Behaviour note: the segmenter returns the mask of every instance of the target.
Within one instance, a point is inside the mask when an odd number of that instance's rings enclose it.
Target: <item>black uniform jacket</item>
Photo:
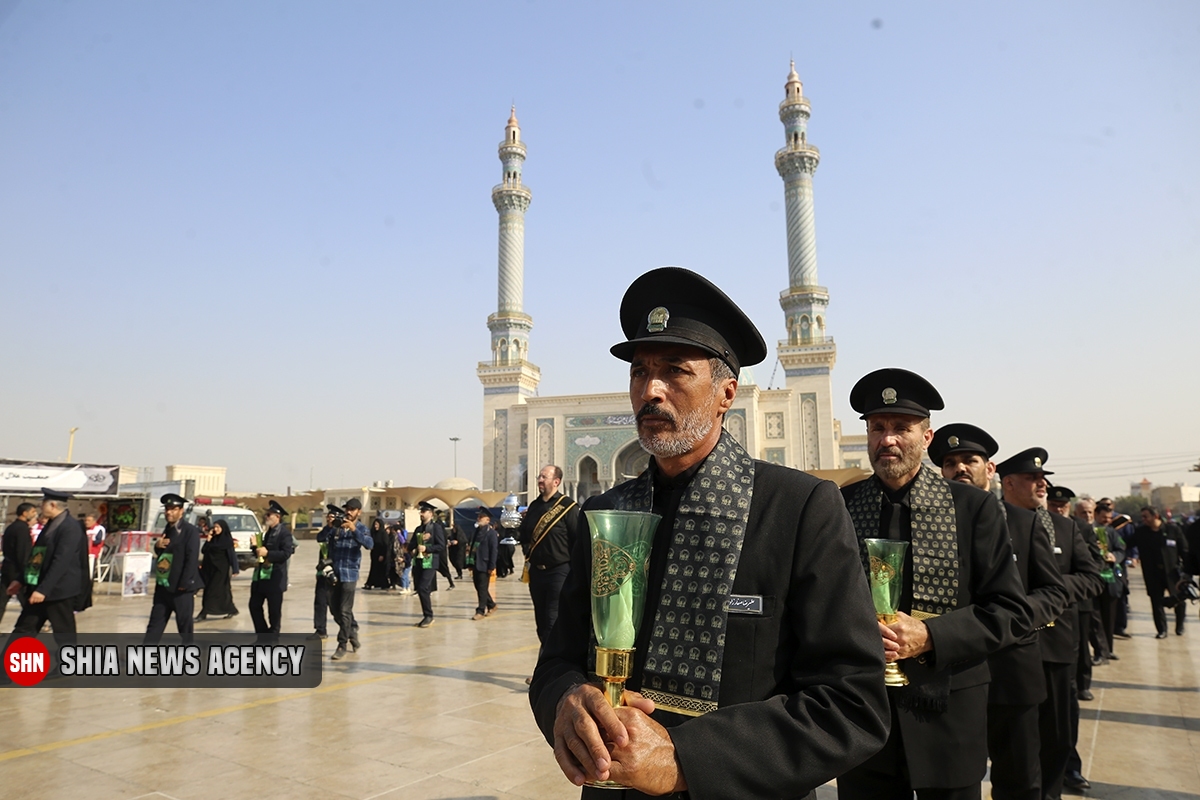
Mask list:
[[[1106,564],[1093,525],[1076,517],[1071,517],[1084,540],[1092,557],[1096,564],[1098,571],[1102,571]],[[1089,613],[1098,607],[1096,604],[1101,593],[1097,593],[1087,600],[1082,601],[1080,607],[1080,614]],[[1106,589],[1108,585],[1101,583],[1102,589]]]
[[[954,611],[925,620],[933,650],[914,659],[899,662],[912,687],[944,680],[949,672],[950,695],[946,712],[917,715],[910,710],[895,707],[913,787],[949,788],[967,786],[982,780],[986,767],[986,706],[990,674],[987,660],[990,655],[1021,640],[1031,629],[1031,610],[1013,558],[1013,551],[999,505],[991,494],[965,483],[947,482],[954,501],[958,551],[958,606]],[[911,592],[906,592],[901,604],[905,613],[911,612]],[[859,487],[851,485],[842,490],[847,496]]]
[[[992,679],[989,688],[989,703],[1000,705],[1035,705],[1045,700],[1046,692],[1041,652],[1038,642],[1044,628],[1059,617],[1068,604],[1068,592],[1060,572],[1047,535],[1036,523],[1036,515],[1031,511],[1004,502],[1008,530],[1018,571],[1032,611],[1032,631],[1017,643],[991,656],[988,661]]]
[[[281,524],[267,530],[263,538],[263,546],[268,550],[265,560],[273,565],[271,576],[264,580],[257,580],[252,583],[252,588],[262,592],[285,592],[288,587],[288,566],[289,560],[295,549],[294,539],[289,529]]]
[[[1055,557],[1068,592],[1069,604],[1055,622],[1054,627],[1049,627],[1039,633],[1039,643],[1043,662],[1067,664],[1076,662],[1079,652],[1078,622],[1080,604],[1086,604],[1090,610],[1092,599],[1105,589],[1099,573],[1099,567],[1091,550],[1074,520],[1055,513],[1049,513],[1055,529]]]
[[[6,589],[11,582],[23,583],[26,564],[32,547],[31,533],[29,526],[25,521],[17,519],[5,528],[0,546],[3,554],[3,563],[0,567],[0,590]]]
[[[473,569],[477,572],[490,572],[496,569],[498,553],[498,534],[495,528],[489,524],[476,527],[472,534],[470,545],[475,559]]]
[[[1138,525],[1125,542],[1129,548],[1137,548],[1146,587],[1148,594],[1159,595],[1166,589],[1173,590],[1175,584],[1180,578],[1181,566],[1189,561],[1187,539],[1177,524],[1164,522],[1157,532],[1145,525]]]
[[[408,543],[408,548],[412,552],[414,559],[418,559],[417,549],[420,544],[424,544],[426,549],[426,555],[432,555],[431,569],[435,570],[439,569],[441,558],[445,555],[447,544],[447,539],[444,527],[436,519],[427,524],[421,524],[415,530]],[[421,561],[417,560],[414,564],[414,569],[422,569]],[[424,541],[424,533],[430,534],[430,541]]]
[[[156,542],[155,551],[156,557],[163,552],[173,554],[169,576],[169,586],[165,588],[173,592],[194,592],[203,587],[199,566],[201,536],[199,528],[181,519],[177,527],[168,524],[164,530],[163,537]],[[160,547],[164,538],[169,540],[169,545],[164,548]]]
[[[67,512],[60,514],[61,521],[51,530],[52,521],[33,546],[37,547],[46,546],[37,587],[26,587],[27,592],[37,591],[45,596],[46,602],[74,598],[85,593],[90,594],[90,583],[87,579],[88,552],[86,535],[80,523]]]
[[[691,798],[798,798],[877,752],[886,740],[889,713],[883,680],[882,644],[850,518],[835,485],[791,469],[756,461],[749,520],[732,593],[763,597],[762,616],[729,614],[718,710],[692,719],[656,711],[654,717],[670,729]],[[589,678],[586,674],[590,645],[590,538],[580,535],[573,550],[570,571],[562,590],[558,620],[543,646],[529,695],[538,726],[552,745],[556,705],[567,690]],[[648,632],[652,626],[644,621],[628,689],[640,689]],[[673,531],[659,529],[650,574],[664,573],[665,551]],[[662,588],[652,578],[645,609],[652,615]],[[588,501],[588,508],[613,508],[612,492]]]
[[[531,566],[547,569],[566,563],[570,560],[571,549],[582,525],[586,527],[586,523],[581,518],[580,506],[576,504],[545,534],[531,555],[529,549],[533,542],[533,532],[540,519],[564,496],[560,493],[555,493],[549,501],[545,501],[539,496],[531,502],[519,529],[518,539]]]

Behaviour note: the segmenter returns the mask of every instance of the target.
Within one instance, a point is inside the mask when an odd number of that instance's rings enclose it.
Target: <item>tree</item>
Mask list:
[[[1140,495],[1127,495],[1114,498],[1114,509],[1117,514],[1126,514],[1136,521],[1139,519],[1139,513],[1142,507],[1149,505],[1149,501],[1144,497]]]

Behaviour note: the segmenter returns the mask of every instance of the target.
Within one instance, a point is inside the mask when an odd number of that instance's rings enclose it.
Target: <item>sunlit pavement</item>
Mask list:
[[[7,689],[0,693],[0,796],[7,798],[310,798],[518,798],[538,800],[579,796],[559,771],[528,710],[525,678],[531,673],[538,649],[526,586],[513,576],[497,582],[498,613],[473,622],[474,592],[469,580],[435,594],[436,623],[423,631],[412,626],[421,617],[417,597],[360,590],[355,605],[364,649],[334,664],[326,660],[322,686],[308,690],[182,689]],[[1079,748],[1093,797],[1199,799],[1200,689],[1193,658],[1200,653],[1200,630],[1193,607],[1188,635],[1155,641],[1147,603],[1135,572],[1133,639],[1116,643],[1121,660],[1094,670],[1095,701],[1083,704]],[[142,632],[149,612],[149,599],[125,599],[100,591],[95,606],[78,618],[81,632]],[[292,585],[284,601],[285,632],[312,632],[312,543],[303,543],[292,564]],[[239,617],[196,624],[198,631],[250,630],[247,581],[243,575],[233,583]],[[326,655],[333,651],[336,628],[330,619]],[[6,612],[6,626],[15,621],[16,605]],[[834,796],[830,785],[819,790],[823,799]]]

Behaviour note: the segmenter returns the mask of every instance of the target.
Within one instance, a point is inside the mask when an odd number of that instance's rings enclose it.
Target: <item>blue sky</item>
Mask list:
[[[991,430],[1006,453],[1040,444],[1074,490],[1124,494],[1130,479],[1198,482],[1185,468],[1200,458],[1197,302],[1200,271],[1200,90],[1200,6],[1190,3],[823,4],[567,3],[0,2],[0,269],[8,312],[1,315],[4,419],[0,455],[21,458],[62,458],[69,426],[78,426],[75,460],[158,467],[171,462],[228,465],[231,490],[284,490],[392,479],[401,484],[430,484],[453,472],[450,436],[459,436],[459,473],[479,479],[482,413],[475,363],[489,356],[485,318],[496,306],[496,216],[488,194],[501,175],[495,150],[514,99],[529,150],[525,308],[535,319],[530,358],[543,369],[542,395],[624,390],[625,370],[606,351],[621,336],[615,310],[630,279],[659,264],[681,264],[711,277],[743,305],[772,345],[784,332],[777,298],[787,281],[782,185],[772,161],[784,135],[776,113],[791,56],[814,108],[808,136],[823,154],[814,185],[820,277],[831,293],[829,329],[839,346],[833,394],[847,433],[859,427],[845,400],[856,378],[879,366],[903,366],[929,376],[948,401],[937,422],[970,421]],[[767,383],[774,350],[755,374]]]

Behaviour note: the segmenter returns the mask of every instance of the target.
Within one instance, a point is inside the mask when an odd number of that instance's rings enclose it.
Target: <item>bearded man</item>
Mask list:
[[[897,622],[878,625],[888,661],[899,661],[909,685],[890,689],[892,725],[889,740],[881,752],[837,780],[841,800],[873,800],[883,797],[937,798],[941,800],[979,800],[987,762],[986,718],[990,676],[987,658],[1022,639],[1032,629],[1032,612],[1018,573],[1000,507],[992,495],[964,482],[949,482],[921,461],[934,435],[930,423],[930,411],[943,409],[943,400],[933,386],[919,375],[902,369],[880,369],[862,378],[850,393],[850,405],[865,419],[873,477],[842,489],[866,563],[864,539],[879,538],[910,542],[903,567],[903,584]]]
[[[623,705],[613,710],[593,677],[590,541],[581,535],[572,550],[570,571],[561,593],[559,615],[543,646],[529,694],[535,717],[564,774],[575,784],[610,779],[631,787],[624,797],[801,798],[878,750],[886,737],[887,715],[882,653],[869,594],[849,519],[834,484],[753,458],[721,427],[725,413],[735,404],[740,369],[763,360],[767,347],[751,321],[722,291],[696,273],[670,266],[642,275],[628,288],[620,309],[626,338],[610,351],[630,364],[630,398],[641,444],[652,456],[646,472],[587,502],[585,509],[649,510],[661,516],[650,555],[645,609]],[[585,787],[584,797],[617,798],[623,793]]]

